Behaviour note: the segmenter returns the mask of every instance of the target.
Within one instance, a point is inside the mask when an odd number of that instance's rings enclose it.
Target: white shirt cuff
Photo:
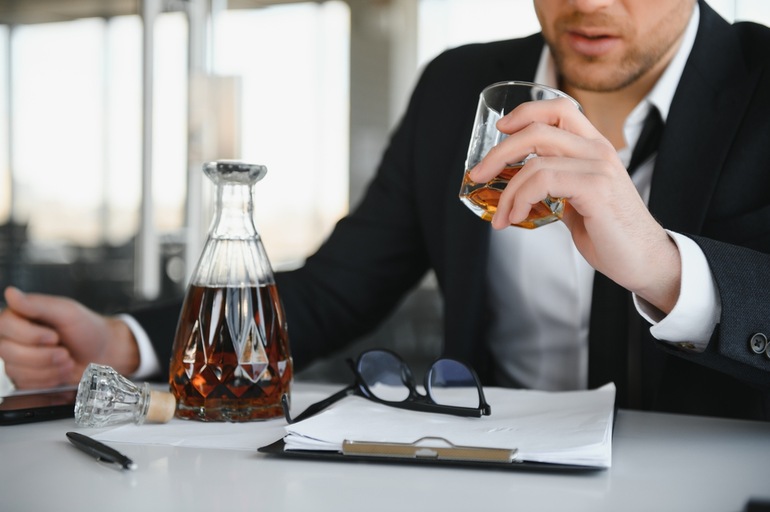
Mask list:
[[[4,360],[0,357],[0,403],[2,402],[2,398],[11,394],[16,390],[15,385],[7,375],[5,371],[5,365]]]
[[[671,231],[667,231],[678,247],[682,263],[680,292],[678,300],[671,312],[667,315],[634,294],[634,303],[639,314],[652,324],[650,332],[657,339],[684,348],[700,352],[706,348],[721,315],[721,302],[716,284],[705,256],[699,246],[691,239],[685,236]]]
[[[124,322],[128,326],[137,342],[140,356],[140,362],[139,367],[135,373],[129,377],[132,379],[145,379],[159,375],[161,372],[160,364],[149,337],[139,323],[132,317],[126,314],[121,314],[117,317]]]

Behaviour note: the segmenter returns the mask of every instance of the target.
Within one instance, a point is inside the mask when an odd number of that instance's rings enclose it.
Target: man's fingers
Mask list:
[[[481,183],[487,182],[500,173],[505,166],[513,162],[521,161],[529,155],[537,155],[541,157],[558,157],[593,160],[608,158],[617,158],[614,148],[603,139],[588,139],[550,125],[534,122],[513,134],[491,149],[487,154],[471,172],[470,177],[475,181]]]
[[[0,342],[0,355],[4,360],[7,375],[19,389],[53,387],[71,382],[75,366],[75,362],[64,347],[30,347],[5,340]]]
[[[65,318],[72,306],[68,299],[41,294],[29,293],[25,293],[17,288],[9,286],[5,291],[5,298],[8,308],[21,316],[47,324],[55,324],[58,319]]]
[[[6,339],[21,344],[34,346],[35,345],[52,346],[58,343],[59,337],[55,329],[35,323],[21,316],[11,309],[6,309],[0,313],[0,341]]]
[[[561,98],[552,100],[532,101],[523,103],[500,119],[497,124],[497,128],[504,133],[514,133],[534,122],[553,126],[573,133],[579,136],[590,139],[599,138],[604,138],[598,130],[592,125],[581,111],[569,100]]]
[[[43,389],[72,384],[72,371],[62,373],[62,369],[55,368],[37,369],[19,368],[14,365],[6,364],[6,373],[17,389]]]

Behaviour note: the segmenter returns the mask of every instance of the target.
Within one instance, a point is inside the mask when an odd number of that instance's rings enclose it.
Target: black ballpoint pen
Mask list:
[[[72,444],[81,450],[93,456],[97,459],[105,462],[119,464],[122,468],[131,470],[136,469],[136,465],[131,459],[114,449],[85,435],[75,432],[67,432],[66,435]]]

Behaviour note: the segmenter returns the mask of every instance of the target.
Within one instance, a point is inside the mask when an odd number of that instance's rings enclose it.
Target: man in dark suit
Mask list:
[[[723,416],[770,419],[770,290],[770,167],[770,29],[752,24],[727,25],[705,2],[692,0],[534,0],[544,32],[524,39],[464,47],[445,53],[427,67],[364,200],[335,230],[326,243],[298,270],[276,276],[286,310],[295,362],[300,367],[371,330],[430,269],[435,271],[444,299],[445,353],[470,361],[489,383],[561,389],[617,382],[620,406]],[[125,325],[113,319],[104,319],[60,298],[24,295],[12,289],[5,294],[10,308],[0,315],[0,354],[16,384],[43,385],[69,378],[88,360],[102,360],[129,374],[139,366],[139,352]],[[510,79],[552,82],[581,102],[585,115],[563,102],[535,102],[508,115],[498,127],[512,135],[472,171],[475,181],[488,181],[507,163],[537,152],[507,189],[491,226],[474,217],[457,199],[478,94],[487,84]],[[134,314],[154,344],[162,368],[168,360],[179,304]],[[509,226],[546,195],[568,198],[564,221],[526,234]],[[643,120],[658,118],[666,124],[650,155],[635,159],[630,148],[642,146]],[[568,258],[565,264],[545,264],[549,251]],[[100,334],[87,336],[85,325],[99,326]],[[35,365],[23,365],[36,345]],[[110,329],[121,330],[105,344]]]

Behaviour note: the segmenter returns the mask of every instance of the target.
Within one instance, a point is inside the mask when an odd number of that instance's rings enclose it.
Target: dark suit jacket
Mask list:
[[[673,102],[657,158],[649,206],[664,227],[692,236],[705,252],[713,271],[722,301],[722,319],[705,353],[695,354],[654,341],[635,313],[626,325],[628,310],[613,299],[598,297],[594,300],[591,329],[591,384],[611,379],[617,382],[619,406],[735,417],[770,418],[770,357],[752,352],[748,341],[754,333],[770,333],[770,123],[770,29],[752,24],[729,25],[703,2],[697,38]],[[490,227],[459,202],[458,195],[478,94],[486,85],[503,80],[533,80],[543,44],[540,34],[522,39],[462,47],[443,54],[426,67],[408,108],[386,151],[377,174],[360,205],[338,224],[328,241],[296,271],[276,275],[285,307],[294,357],[298,367],[347,344],[375,327],[430,268],[435,271],[444,299],[445,353],[471,362],[489,383],[491,376],[485,337],[487,311],[485,273]],[[137,317],[153,331],[170,312],[155,311],[157,323],[144,314]],[[169,321],[157,335],[168,348],[158,347],[162,357],[169,356]],[[604,329],[614,319],[622,319],[621,325]],[[635,368],[626,367],[629,360],[637,361]]]

